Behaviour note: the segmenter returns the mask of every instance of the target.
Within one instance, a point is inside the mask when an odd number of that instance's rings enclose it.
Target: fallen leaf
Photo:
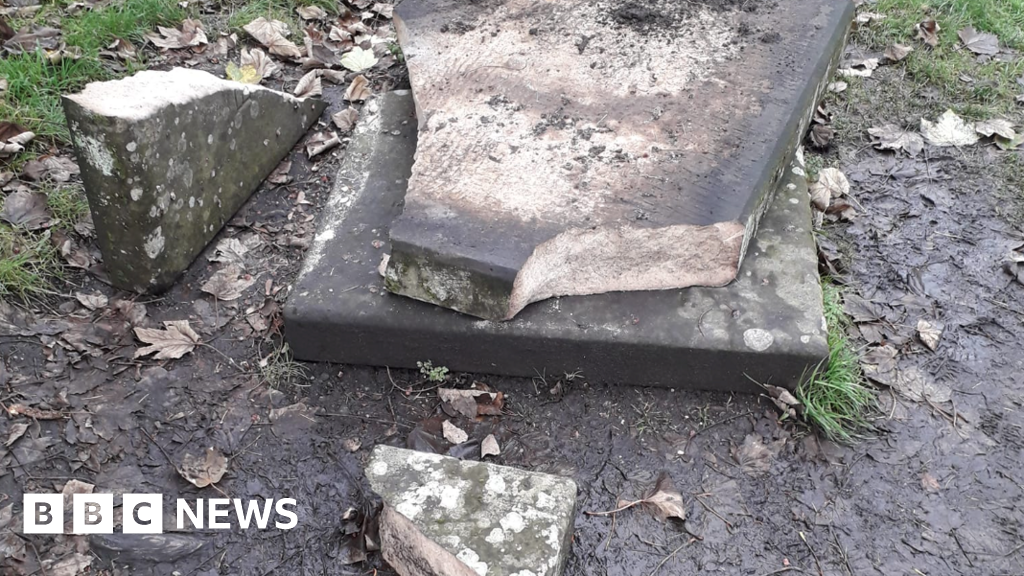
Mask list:
[[[230,80],[246,84],[259,84],[262,78],[253,66],[247,65],[241,67],[233,62],[229,62],[225,68],[225,76]]]
[[[300,49],[285,37],[289,34],[288,25],[277,20],[268,20],[263,17],[259,17],[243,27],[243,29],[266,48],[272,54],[288,58],[299,59],[302,55]]]
[[[6,121],[0,121],[0,158],[5,158],[24,151],[27,144],[34,139],[35,134],[14,123]]]
[[[920,39],[928,45],[932,47],[938,47],[938,32],[942,29],[934,19],[929,18],[915,25],[918,32],[917,38]]]
[[[203,488],[220,481],[226,472],[228,461],[226,457],[214,448],[210,447],[205,450],[203,456],[197,457],[190,454],[185,455],[178,470],[182,477],[198,488]]]
[[[845,91],[848,87],[848,83],[844,81],[836,81],[828,84],[828,90],[835,93],[841,93]]]
[[[771,450],[765,444],[762,438],[759,434],[750,434],[746,436],[742,446],[732,448],[732,455],[734,459],[745,473],[752,476],[757,476],[768,472],[771,466],[772,458]]]
[[[207,259],[212,262],[221,262],[237,264],[244,267],[245,256],[250,249],[236,237],[222,239],[216,246],[213,254]]]
[[[105,51],[100,52],[100,54],[106,56],[127,61],[135,59],[137,55],[136,47],[128,40],[120,38],[115,38],[113,42],[107,46]]]
[[[296,11],[302,20],[325,20],[329,17],[327,13],[323,8],[313,5],[311,6],[301,6],[296,8]]]
[[[372,93],[369,85],[369,81],[362,75],[357,75],[352,81],[345,94],[344,99],[350,101],[363,101],[370,97]]]
[[[1024,133],[1016,134],[1016,137],[1012,139],[1008,139],[998,135],[994,136],[993,140],[997,147],[1003,150],[1016,150],[1022,145],[1024,145]]]
[[[944,147],[974,145],[980,138],[975,129],[974,125],[966,122],[951,110],[948,110],[934,123],[926,119],[921,118],[921,132],[927,142],[935,146]]]
[[[663,522],[670,518],[676,518],[680,520],[686,520],[685,506],[680,492],[676,489],[672,480],[668,473],[663,471],[659,476],[652,491],[642,501],[643,505],[654,512],[655,516]]]
[[[813,124],[810,131],[811,144],[818,149],[824,149],[829,147],[834,136],[834,130],[830,125],[824,124]]]
[[[28,230],[36,230],[48,227],[51,223],[51,217],[47,205],[47,198],[45,194],[19,190],[7,196],[0,211],[0,219],[13,225],[22,227]]]
[[[332,115],[332,120],[336,127],[343,132],[348,132],[352,130],[358,119],[358,111],[351,107],[338,112]]]
[[[873,21],[879,21],[885,19],[886,15],[880,13],[870,12],[862,12],[857,14],[855,21],[859,24],[868,24]]]
[[[481,443],[481,459],[490,455],[496,456],[500,455],[500,448],[496,439],[493,434],[490,434],[485,437]]]
[[[349,438],[342,441],[342,447],[347,451],[352,453],[357,452],[361,448],[361,444],[360,440],[353,438]]]
[[[973,27],[969,26],[958,32],[958,35],[967,49],[977,54],[993,56],[999,53],[999,42],[997,37],[992,34],[976,31]]]
[[[100,293],[86,294],[77,291],[75,294],[76,299],[86,308],[90,310],[95,310],[107,306],[108,302],[108,298],[104,295]]]
[[[185,19],[178,28],[169,28],[157,26],[158,34],[147,34],[145,38],[163,50],[178,49],[206,45],[208,40],[200,21],[193,19]]]
[[[189,325],[188,320],[164,321],[165,330],[136,327],[134,330],[138,340],[151,345],[135,351],[134,358],[138,358],[156,352],[155,359],[177,359],[194,350],[195,346],[201,343],[200,337]]]
[[[250,50],[243,48],[241,52],[240,61],[240,66],[243,68],[250,65],[260,77],[262,79],[268,78],[276,73],[280,68],[276,62],[261,50],[257,48]]]
[[[378,60],[374,55],[373,50],[365,50],[357,46],[342,56],[340,62],[343,67],[354,72],[361,72],[372,67],[377,64]]]
[[[911,156],[916,156],[922,152],[924,147],[924,141],[921,135],[915,132],[910,132],[892,124],[888,124],[881,127],[868,129],[868,133],[873,137],[873,144],[877,150],[902,150]]]
[[[944,326],[941,324],[928,321],[924,319],[920,319],[917,324],[917,332],[921,342],[931,350],[936,351],[940,342],[941,337]]]
[[[215,273],[201,286],[201,290],[212,295],[220,301],[231,301],[240,298],[243,292],[255,283],[255,277],[244,273],[240,266],[233,264],[229,264]]]
[[[25,27],[20,30],[13,36],[3,43],[3,48],[7,51],[13,53],[32,52],[37,49],[50,50],[57,49],[60,44],[61,31],[55,28],[34,26],[33,28]]]
[[[812,201],[815,207],[823,211],[831,205],[832,199],[848,194],[850,190],[850,184],[844,173],[835,168],[823,168],[818,175],[818,181],[810,185],[809,189]]]
[[[307,155],[310,159],[340,145],[341,141],[337,134],[333,132],[325,132],[315,133],[306,143],[306,147]]]
[[[772,402],[787,416],[794,418],[803,410],[803,405],[790,391],[784,388],[766,384],[762,384],[763,388],[767,391]]]
[[[91,565],[94,557],[75,552],[71,554],[63,557],[46,569],[47,576],[76,576],[83,570]]]
[[[940,491],[940,484],[930,473],[926,472],[921,476],[921,485],[923,489],[929,492],[936,492]]]
[[[375,3],[371,9],[378,14],[383,17],[389,19],[393,18],[394,4],[379,3]]]
[[[45,156],[30,161],[25,164],[22,169],[22,176],[31,181],[40,181],[45,179],[49,179],[58,182],[67,182],[74,175],[80,174],[80,169],[77,163],[73,160],[67,157],[59,156]]]
[[[912,46],[910,46],[899,44],[895,44],[886,49],[884,56],[889,62],[899,62],[903,60],[914,50]]]
[[[289,159],[279,164],[267,179],[271,184],[280,185],[286,184],[291,181],[290,171],[292,166],[292,162]]]
[[[500,415],[504,398],[502,393],[478,389],[458,389],[440,388],[437,393],[440,399],[456,412],[467,418],[471,419],[485,415]]]
[[[2,94],[8,90],[9,84],[8,80],[4,77],[0,77],[0,94]]]
[[[94,493],[95,485],[90,483],[75,479],[67,481],[61,491],[62,495],[66,496],[76,494],[89,494]]]
[[[4,444],[5,447],[10,447],[20,438],[25,434],[29,427],[28,423],[21,422],[13,424],[10,427],[8,437]]]
[[[911,400],[922,402],[926,400],[941,404],[949,401],[952,396],[952,387],[947,383],[937,381],[918,367],[912,366],[898,373],[893,384],[894,389]]]
[[[981,135],[987,137],[991,137],[998,136],[1011,141],[1016,138],[1017,135],[1014,129],[1014,124],[1010,121],[1003,119],[992,119],[976,123],[975,128],[976,132]]]
[[[293,93],[297,97],[302,98],[313,97],[322,95],[322,83],[320,77],[319,70],[312,70],[304,75],[299,81]]]
[[[442,422],[442,429],[444,438],[454,445],[462,444],[468,440],[468,434],[448,420]]]

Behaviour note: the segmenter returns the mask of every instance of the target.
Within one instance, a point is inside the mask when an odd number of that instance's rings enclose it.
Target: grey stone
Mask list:
[[[568,3],[551,0],[508,0],[498,3],[457,0],[404,0],[395,10],[396,31],[408,64],[419,124],[419,142],[403,213],[391,226],[392,255],[386,270],[388,290],[490,320],[510,319],[528,304],[555,296],[726,285],[735,279],[780,173],[785,169],[838,60],[855,9],[850,1],[804,0],[757,4],[756,18],[740,7],[709,11],[698,3],[666,2],[645,16],[623,11],[621,0]],[[770,42],[748,32],[751,28],[773,31]]]
[[[403,576],[453,575],[506,576],[556,576],[561,573],[570,548],[575,512],[576,484],[570,479],[486,463],[459,460],[451,457],[377,445],[365,470],[371,486],[384,500],[386,508],[381,518],[381,549],[385,560]]]
[[[159,292],[170,286],[318,118],[326,106],[324,102],[298,98],[269,89],[224,80],[202,71],[177,68],[167,71],[144,71],[121,80],[88,84],[82,92],[63,97],[64,108],[95,225],[99,245],[112,285],[137,292]]]
[[[530,305],[509,322],[482,321],[446,309],[385,292],[378,268],[388,251],[388,224],[399,214],[416,147],[414,108],[408,93],[390,93],[368,104],[368,112],[358,125],[296,285],[284,308],[286,338],[297,359],[414,368],[425,359],[454,370],[531,377],[542,374],[554,377],[580,370],[587,381],[731,391],[760,391],[752,380],[793,388],[804,373],[829,357],[806,180],[801,174],[788,169],[773,190],[775,197],[763,219],[736,281],[726,287],[601,294],[558,298]]]

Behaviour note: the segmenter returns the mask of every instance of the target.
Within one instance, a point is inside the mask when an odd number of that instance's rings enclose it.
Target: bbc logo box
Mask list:
[[[113,494],[72,494],[71,499],[72,534],[108,534],[114,531],[115,510]],[[23,530],[24,534],[63,534],[65,527],[65,500],[63,494],[24,494]],[[122,498],[121,531],[127,534],[157,534],[163,532],[163,500],[161,494],[124,494]]]

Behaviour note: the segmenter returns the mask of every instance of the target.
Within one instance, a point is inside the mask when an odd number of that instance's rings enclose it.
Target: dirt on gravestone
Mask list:
[[[541,375],[531,380],[455,374],[443,386],[467,389],[476,380],[505,395],[502,414],[469,419],[438,402],[435,383],[415,371],[289,363],[273,353],[279,341],[274,288],[289,285],[301,262],[301,223],[325,202],[332,163],[315,172],[296,154],[295,180],[303,183],[307,205],[276,185],[261,189],[219,239],[260,237],[260,245],[242,256],[259,278],[237,302],[219,302],[199,289],[213,269],[205,254],[167,296],[139,301],[87,279],[81,291],[107,292],[112,306],[91,311],[61,302],[29,312],[2,304],[0,398],[7,412],[0,425],[0,525],[26,492],[60,492],[71,479],[94,484],[96,492],[162,492],[170,512],[175,498],[296,498],[301,515],[295,530],[232,530],[166,534],[154,546],[123,536],[20,536],[18,511],[0,532],[3,574],[40,574],[40,560],[59,561],[79,552],[92,560],[88,574],[346,574],[390,571],[360,536],[372,529],[373,501],[361,469],[373,445],[387,443],[478,458],[480,442],[492,433],[502,448],[497,463],[572,476],[581,487],[568,574],[740,573],[883,574],[1022,573],[1024,558],[1024,492],[1020,342],[1024,341],[1024,287],[1000,269],[1005,253],[1021,244],[1020,233],[1003,219],[986,150],[944,152],[914,159],[878,152],[855,137],[835,142],[837,160],[852,182],[863,211],[853,222],[830,225],[827,236],[838,248],[832,256],[852,292],[873,305],[853,333],[857,344],[893,347],[887,387],[880,387],[875,431],[854,446],[838,446],[791,422],[781,422],[765,397],[588,385],[585,375]],[[176,361],[133,360],[132,326],[184,319],[190,319],[205,343]],[[638,507],[610,516],[587,516],[644,496],[666,471],[683,497],[687,520],[660,521]],[[196,488],[177,471],[188,455],[199,456],[211,446],[226,457],[226,472],[214,487]],[[943,321],[944,329],[935,353],[927,350],[913,332],[920,317]],[[445,420],[469,433],[469,442],[453,448],[440,437]],[[928,386],[900,388],[900,374],[912,374]],[[929,399],[906,397],[921,389],[934,391]]]

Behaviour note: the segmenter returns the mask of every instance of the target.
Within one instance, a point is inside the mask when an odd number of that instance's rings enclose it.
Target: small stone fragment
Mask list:
[[[366,474],[372,489],[382,497],[385,507],[380,519],[381,552],[385,560],[402,576],[479,575],[510,576],[514,575],[557,576],[561,573],[570,548],[577,486],[570,479],[486,463],[458,460],[450,457],[379,445],[375,448],[367,465]]]
[[[500,448],[498,443],[493,434],[488,434],[481,443],[481,458],[488,456],[496,456],[500,455]]]

